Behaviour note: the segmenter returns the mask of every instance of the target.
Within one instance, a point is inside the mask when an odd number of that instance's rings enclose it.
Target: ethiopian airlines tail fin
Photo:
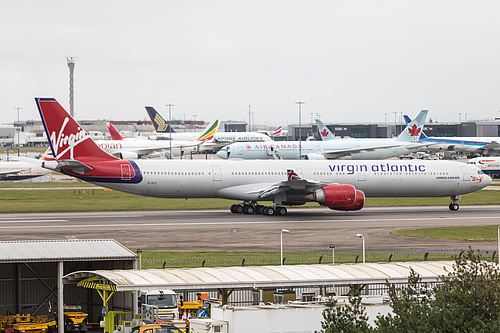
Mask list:
[[[218,128],[219,124],[219,119],[217,119],[211,123],[206,127],[202,133],[196,140],[196,141],[207,142],[205,141],[210,141],[214,139],[214,136]]]
[[[420,135],[422,131],[428,112],[428,110],[422,110],[407,126],[403,132],[398,136],[397,140],[401,141],[414,142],[418,142],[420,139]]]
[[[113,140],[122,140],[124,139],[120,132],[109,122],[107,124],[108,132],[109,132],[112,139]]]
[[[172,128],[165,120],[154,108],[150,106],[145,106],[146,110],[157,133],[173,133],[175,132]]]
[[[54,158],[58,161],[64,160],[91,161],[116,160],[118,159],[108,154],[96,145],[95,143],[85,131],[67,112],[54,98],[35,98],[36,103],[53,153]]]
[[[325,141],[337,139],[329,129],[325,126],[321,120],[317,119],[315,119],[320,136],[323,141]]]

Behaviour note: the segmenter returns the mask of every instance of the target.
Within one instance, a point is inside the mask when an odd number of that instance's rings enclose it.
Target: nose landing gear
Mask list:
[[[457,201],[461,199],[461,196],[451,196],[451,203],[449,205],[449,209],[452,211],[457,211],[459,209],[459,205],[458,205]]]

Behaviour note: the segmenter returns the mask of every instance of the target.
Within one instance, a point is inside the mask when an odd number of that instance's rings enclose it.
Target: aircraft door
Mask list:
[[[358,172],[358,181],[366,181],[366,172],[362,171]]]
[[[470,175],[467,168],[468,167],[462,166],[461,167],[463,178],[464,181],[470,181]]]
[[[121,179],[124,180],[130,180],[132,172],[130,164],[126,163],[128,164],[121,164]]]
[[[213,175],[213,181],[222,181],[222,175],[221,171],[220,166],[214,166],[212,167]]]

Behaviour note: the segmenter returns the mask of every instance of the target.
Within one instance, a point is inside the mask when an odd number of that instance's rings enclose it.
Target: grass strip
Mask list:
[[[141,256],[142,260],[142,269],[150,269],[196,267],[212,267],[245,266],[279,265],[280,259],[280,252],[236,252],[214,251],[143,251]],[[285,264],[288,265],[311,264],[316,264],[320,263],[320,257],[322,264],[328,264],[332,263],[332,252],[284,252]],[[390,257],[391,262],[424,261],[424,254],[398,253],[366,253],[366,262],[388,262]],[[362,262],[362,253],[355,253],[340,252],[335,254],[335,263],[351,263]],[[454,260],[458,254],[449,253],[447,254],[429,254],[426,260]]]
[[[498,241],[498,225],[486,225],[484,226],[475,226],[453,227],[445,227],[427,228],[413,229],[399,230],[390,232],[391,235],[411,237],[429,238],[436,239],[471,241]]]

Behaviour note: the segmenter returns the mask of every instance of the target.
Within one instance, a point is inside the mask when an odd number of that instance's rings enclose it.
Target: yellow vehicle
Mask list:
[[[88,332],[88,314],[83,312],[81,306],[77,305],[64,305],[64,331],[69,333],[74,332]]]

